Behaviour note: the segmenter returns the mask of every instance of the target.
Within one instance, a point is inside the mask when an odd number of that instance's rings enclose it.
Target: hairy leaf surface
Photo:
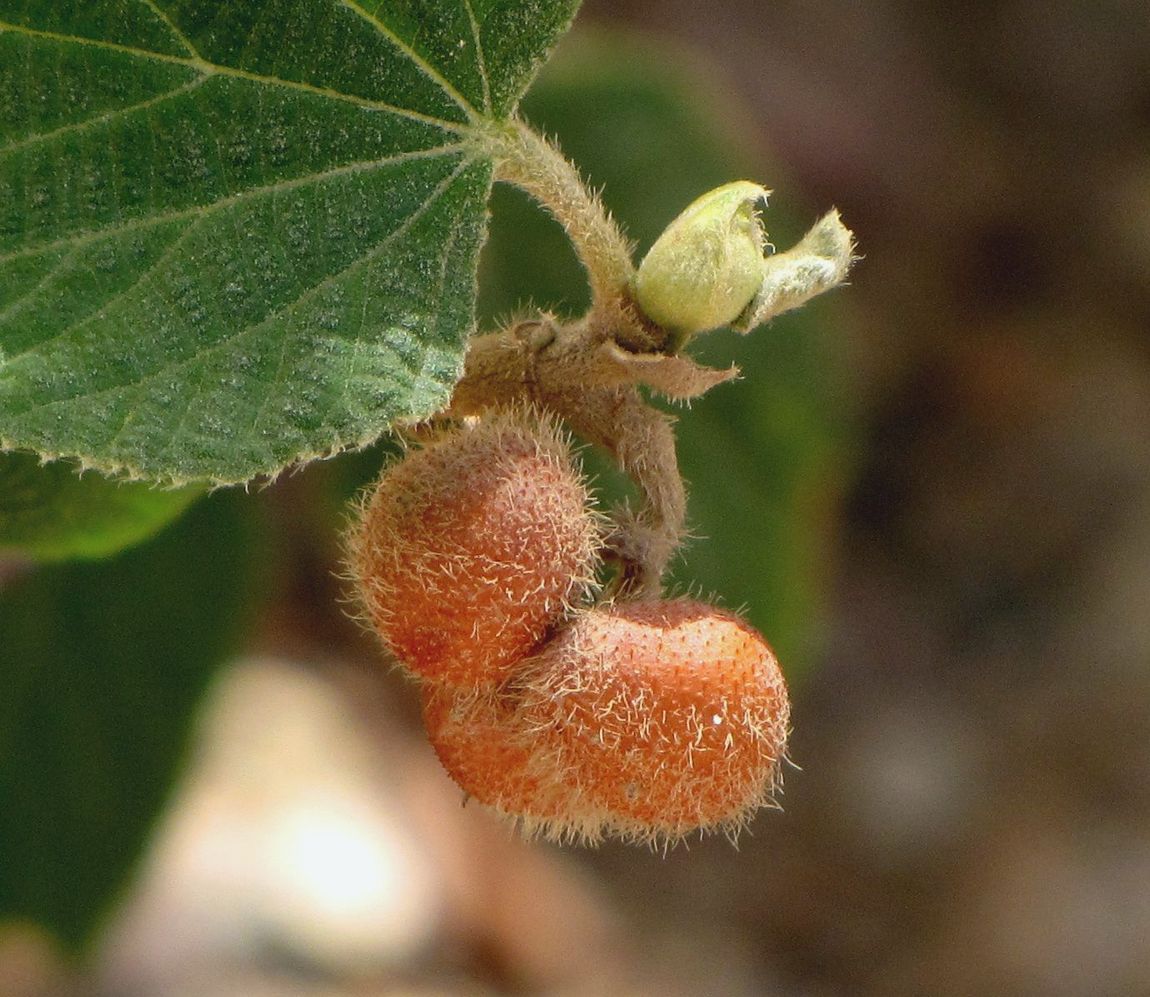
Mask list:
[[[0,445],[71,456],[106,470],[159,479],[237,481],[374,439],[396,421],[421,418],[443,405],[461,369],[465,338],[474,324],[475,261],[484,236],[491,167],[476,136],[486,119],[508,116],[543,56],[573,15],[578,0],[235,0],[97,0],[73,5],[0,0]]]

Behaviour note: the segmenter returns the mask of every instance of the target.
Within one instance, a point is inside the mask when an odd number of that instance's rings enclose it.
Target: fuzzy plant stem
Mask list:
[[[598,197],[589,190],[574,167],[555,146],[518,120],[499,124],[485,136],[495,159],[495,178],[522,188],[548,210],[564,228],[587,272],[595,304],[598,308],[615,306],[626,295],[634,273],[630,245]]]

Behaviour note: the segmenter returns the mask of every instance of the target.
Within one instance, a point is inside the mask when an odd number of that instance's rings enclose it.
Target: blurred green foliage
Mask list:
[[[102,557],[148,538],[181,513],[204,492],[204,488],[162,489],[150,484],[113,481],[93,471],[81,476],[72,462],[60,461],[42,465],[36,456],[24,453],[0,453],[0,553],[9,552],[42,561]]]
[[[168,796],[186,746],[196,706],[219,666],[234,652],[260,601],[259,566],[267,563],[257,507],[243,494],[221,493],[204,500],[152,540],[105,560],[44,567],[7,582],[0,591],[0,632],[3,636],[3,689],[0,712],[0,918],[20,917],[46,925],[72,948],[85,943],[139,855],[153,821]]]

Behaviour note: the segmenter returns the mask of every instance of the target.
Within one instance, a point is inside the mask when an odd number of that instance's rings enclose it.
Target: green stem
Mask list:
[[[520,120],[497,124],[484,134],[485,143],[495,162],[495,179],[514,184],[527,192],[554,216],[566,232],[587,272],[595,304],[599,306],[618,302],[629,287],[634,273],[630,245],[598,197],[590,191],[574,167],[557,148]]]

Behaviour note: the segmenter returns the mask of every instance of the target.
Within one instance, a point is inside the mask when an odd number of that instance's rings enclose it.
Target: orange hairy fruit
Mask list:
[[[387,469],[365,502],[349,538],[350,565],[370,621],[397,660],[420,678],[473,689],[494,687],[591,588],[597,562],[601,530],[586,485],[575,468],[569,446],[554,423],[519,410],[495,413],[478,422],[447,431]]]
[[[785,682],[773,652],[759,634],[737,616],[690,599],[615,604],[581,613],[525,667],[523,725],[560,744],[562,779],[580,787],[589,805],[604,814],[605,830],[633,839],[669,842],[695,830],[734,834],[760,806],[770,803],[777,788],[789,723],[789,703]]]
[[[441,685],[426,684],[423,689],[423,718],[428,737],[444,769],[468,796],[516,819],[527,833],[539,832],[555,838],[595,838],[602,818],[591,810],[577,783],[566,779],[563,744],[553,734],[532,730],[516,698],[500,693],[471,693]]]

